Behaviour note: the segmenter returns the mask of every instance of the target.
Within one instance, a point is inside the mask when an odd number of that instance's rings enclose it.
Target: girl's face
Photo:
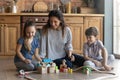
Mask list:
[[[50,17],[50,24],[53,29],[58,29],[56,28],[60,27],[60,23],[61,21],[56,17]]]
[[[87,36],[87,42],[90,44],[94,43],[96,41],[96,37],[93,35],[89,36]]]
[[[36,35],[35,34],[36,31],[35,26],[29,26],[31,27],[27,27],[26,30],[26,36],[27,38],[31,38]]]

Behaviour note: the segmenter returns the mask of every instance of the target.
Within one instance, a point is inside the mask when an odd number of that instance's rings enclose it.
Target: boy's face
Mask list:
[[[90,44],[94,43],[96,41],[96,37],[94,35],[91,35],[86,37],[87,38],[87,42]]]

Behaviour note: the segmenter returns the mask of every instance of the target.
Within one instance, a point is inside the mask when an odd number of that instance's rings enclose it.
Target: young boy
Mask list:
[[[83,50],[84,58],[87,60],[84,62],[84,66],[90,66],[95,68],[99,68],[104,67],[105,70],[109,71],[113,69],[113,67],[112,67],[108,65],[107,66],[108,58],[108,54],[106,49],[101,41],[97,39],[98,32],[96,28],[94,27],[88,27],[90,28],[86,29],[85,33],[87,40],[87,41],[88,42],[84,43]]]

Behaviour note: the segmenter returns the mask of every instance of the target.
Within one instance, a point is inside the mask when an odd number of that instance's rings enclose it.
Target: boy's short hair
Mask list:
[[[96,27],[89,27],[87,30],[86,28],[85,35],[88,36],[94,35],[96,37],[98,35],[98,31]]]

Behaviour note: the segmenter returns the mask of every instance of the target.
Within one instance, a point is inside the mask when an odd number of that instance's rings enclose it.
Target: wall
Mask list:
[[[104,7],[105,3],[104,5],[104,0],[95,0],[96,5],[95,5],[97,9],[97,12],[101,14],[104,14]]]
[[[43,1],[47,4],[45,5],[49,5],[49,3],[54,2],[52,3],[59,5],[57,4],[61,5],[61,4],[60,0],[15,0],[17,1],[17,5],[20,11],[28,10],[32,10],[32,9],[34,5],[37,1]],[[72,4],[73,7],[74,5],[78,7],[82,6],[86,6],[84,2],[84,0],[71,0]],[[7,2],[5,1],[9,2],[8,1],[12,4],[12,1],[14,0],[4,0],[0,0],[0,6],[5,5],[7,5],[5,3]],[[67,0],[65,0],[65,1],[66,1]],[[2,5],[2,3],[3,3],[3,4]],[[44,8],[44,5],[43,6]]]
[[[113,44],[112,46],[113,42],[113,30],[112,32],[113,26],[112,28],[113,22],[113,0],[104,0],[105,6],[105,19],[104,23],[105,21],[104,26],[104,42],[106,43],[104,43],[109,53],[113,54]]]
[[[112,54],[113,52],[113,30],[112,32],[113,26],[112,28],[113,22],[112,23],[113,18],[112,15],[113,17],[113,12],[112,14],[113,10],[113,5],[112,7],[113,3],[113,0],[95,0],[96,4],[95,6],[96,6],[98,13],[105,14],[104,21],[104,31],[103,29],[104,33],[104,44],[107,49],[109,54]]]

